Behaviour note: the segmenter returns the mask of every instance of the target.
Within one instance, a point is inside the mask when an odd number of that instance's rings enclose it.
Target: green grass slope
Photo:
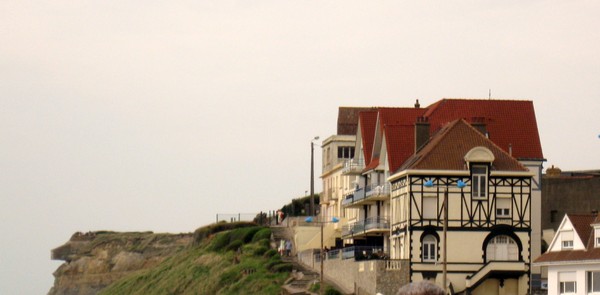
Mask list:
[[[279,294],[280,288],[289,275],[292,265],[282,261],[276,251],[269,248],[269,239],[272,231],[267,227],[263,227],[245,223],[232,224],[218,224],[198,229],[194,234],[195,241],[193,245],[174,254],[153,268],[139,271],[112,284],[102,290],[99,294],[142,294],[146,295],[185,294]]]

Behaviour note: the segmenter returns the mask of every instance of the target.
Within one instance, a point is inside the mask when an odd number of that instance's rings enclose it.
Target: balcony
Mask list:
[[[363,188],[357,188],[352,192],[344,196],[344,198],[342,201],[342,206],[346,207],[350,207],[356,203],[359,202],[364,199],[365,195],[364,190]]]
[[[360,188],[349,194],[345,196],[344,200],[342,202],[342,206],[349,208],[354,207],[361,207],[368,204],[373,204],[377,201],[384,201],[389,200],[390,194],[390,183],[384,184],[373,184],[367,185],[364,189]]]
[[[364,199],[379,200],[385,200],[389,199],[391,188],[390,190],[391,186],[388,182],[384,184],[372,184],[368,185],[365,187],[366,193],[366,198]]]
[[[346,225],[342,226],[342,238],[355,238],[359,237],[364,236],[371,233],[389,233],[390,229],[390,223],[388,218],[384,217],[371,217]]]
[[[362,170],[365,168],[363,160],[359,160],[351,159],[345,161],[344,166],[342,170],[342,174],[345,175],[357,175],[361,174]]]

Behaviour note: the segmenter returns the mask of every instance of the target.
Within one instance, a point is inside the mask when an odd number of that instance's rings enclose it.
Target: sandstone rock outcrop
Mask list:
[[[121,278],[139,270],[153,267],[178,251],[190,245],[192,240],[192,234],[157,234],[150,232],[131,232],[127,233],[107,232],[90,232],[86,233],[75,233],[67,243],[51,251],[52,260],[61,260],[66,261],[54,272],[55,282],[48,295],[82,295],[95,294],[105,287]]]

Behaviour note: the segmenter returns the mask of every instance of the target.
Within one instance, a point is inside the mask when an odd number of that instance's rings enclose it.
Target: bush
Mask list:
[[[234,240],[224,249],[227,251],[237,251],[243,245],[242,241],[238,240]]]
[[[328,286],[327,286],[324,293],[326,295],[342,295],[342,293],[332,287]]]
[[[271,234],[271,229],[269,228],[262,228],[264,229],[260,229],[254,236],[252,240],[252,242],[256,242],[264,239],[269,240],[270,240]]]
[[[272,256],[278,255],[278,254],[277,250],[273,249],[270,249],[264,253],[263,256],[267,258],[274,257]]]
[[[228,223],[222,220],[221,222],[202,227],[195,230],[194,232],[192,245],[197,246],[204,240],[211,235],[224,231],[238,228],[251,227],[256,226],[256,224],[252,222],[238,222]]]
[[[290,263],[280,263],[282,264],[277,264],[273,266],[272,270],[275,272],[291,272],[293,268],[293,265]]]

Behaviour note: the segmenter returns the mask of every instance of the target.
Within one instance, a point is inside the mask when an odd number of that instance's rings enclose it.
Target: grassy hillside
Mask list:
[[[176,253],[153,268],[137,272],[114,283],[102,290],[101,294],[162,294],[278,294],[281,286],[288,276],[292,266],[281,261],[275,250],[269,248],[269,239],[272,231],[268,228],[245,223],[212,225],[198,229],[194,234],[194,242],[191,246]]]

